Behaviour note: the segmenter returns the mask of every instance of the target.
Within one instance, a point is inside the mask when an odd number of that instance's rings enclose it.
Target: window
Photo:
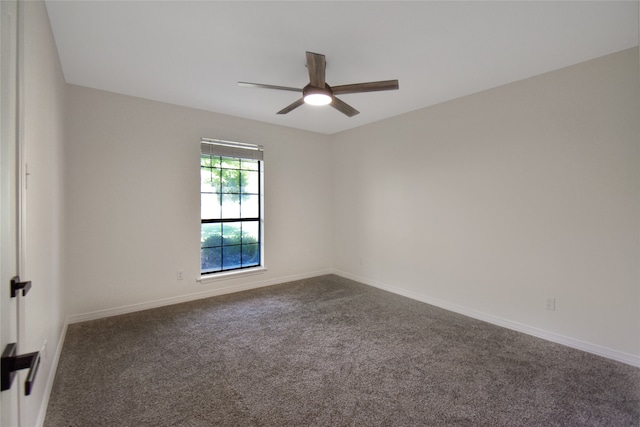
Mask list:
[[[203,139],[201,143],[201,273],[206,274],[262,266],[262,147],[249,144]]]

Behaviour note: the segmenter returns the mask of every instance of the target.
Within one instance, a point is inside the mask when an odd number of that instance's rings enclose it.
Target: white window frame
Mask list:
[[[259,274],[266,271],[265,263],[264,220],[264,168],[263,147],[259,145],[215,139],[206,138],[202,138],[200,145],[200,154],[250,159],[259,160],[259,204],[260,208],[259,217],[259,240],[260,262],[257,266],[203,273],[202,270],[202,258],[200,261],[201,275],[198,281],[203,283],[244,276]],[[202,213],[201,215],[201,228],[203,223]],[[199,254],[202,256],[202,246]]]

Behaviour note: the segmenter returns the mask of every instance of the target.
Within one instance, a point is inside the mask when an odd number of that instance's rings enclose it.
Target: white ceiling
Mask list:
[[[46,1],[66,81],[69,83],[297,128],[330,134],[560,68],[638,45],[638,1],[497,1],[441,1],[381,2],[309,1],[284,2],[158,1]],[[339,97],[361,112],[350,119],[331,107],[302,106],[287,115],[274,114],[300,97],[294,92],[237,87],[238,80],[301,88],[309,82],[305,62],[305,50],[327,55],[326,81],[331,85],[398,79],[401,89],[394,91],[343,95]]]

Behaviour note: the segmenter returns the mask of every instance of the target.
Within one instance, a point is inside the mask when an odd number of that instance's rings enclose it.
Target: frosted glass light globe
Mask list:
[[[312,93],[305,96],[304,97],[304,102],[311,105],[315,105],[319,106],[326,105],[330,104],[332,99],[329,95],[322,93]]]

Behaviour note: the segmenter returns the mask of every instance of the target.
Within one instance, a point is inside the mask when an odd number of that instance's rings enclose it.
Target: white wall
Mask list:
[[[69,314],[81,320],[84,314],[136,305],[229,287],[238,288],[252,284],[266,284],[327,271],[331,268],[331,210],[330,147],[326,136],[167,104],[69,85],[67,89],[65,189],[68,195],[66,206],[66,285],[65,298]],[[199,187],[199,143],[201,137],[206,137],[260,144],[265,147],[265,216],[266,274],[212,283],[199,283]],[[184,271],[184,281],[178,281],[175,274],[179,270]]]
[[[639,365],[640,361],[640,227],[640,93],[638,81],[638,49],[625,51],[335,135],[333,141],[334,189],[334,266],[341,274],[506,325],[555,338],[568,337],[573,345],[583,342],[590,348]],[[545,311],[546,297],[556,297],[557,311]]]
[[[23,35],[24,57],[23,63],[22,136],[24,147],[24,160],[28,165],[28,187],[25,191],[25,226],[24,273],[21,279],[32,281],[33,287],[24,300],[24,342],[20,342],[21,352],[38,351],[47,341],[47,349],[43,355],[32,394],[24,399],[22,426],[34,426],[39,415],[44,416],[42,401],[48,399],[48,393],[46,389],[53,377],[52,366],[64,322],[64,314],[61,300],[63,295],[61,273],[63,237],[62,226],[64,193],[62,186],[63,160],[62,156],[64,101],[65,84],[44,2],[22,2],[23,12]],[[18,387],[23,394],[23,384],[13,384]]]

